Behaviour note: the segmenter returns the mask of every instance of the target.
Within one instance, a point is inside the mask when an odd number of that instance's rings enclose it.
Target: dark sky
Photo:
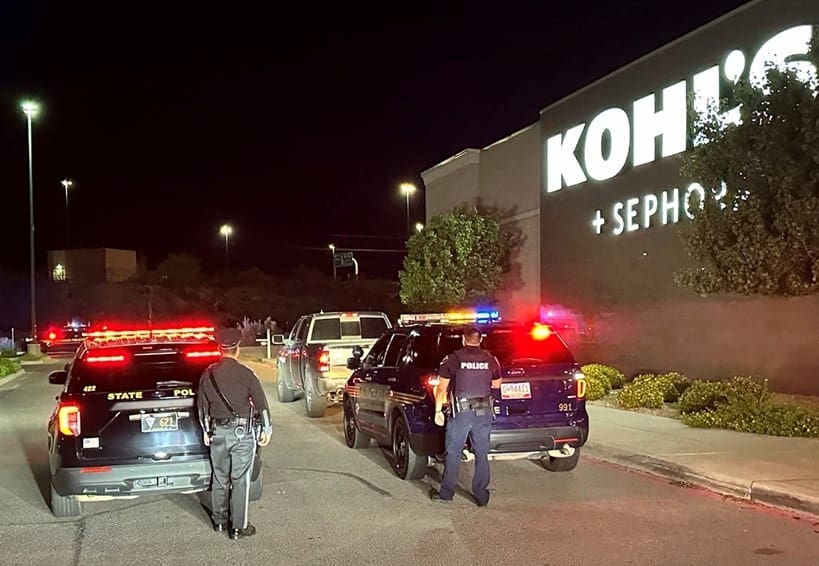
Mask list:
[[[223,222],[232,223],[231,265],[279,272],[301,263],[331,271],[327,243],[343,247],[402,249],[407,206],[397,187],[405,179],[422,187],[420,172],[467,147],[482,147],[536,121],[540,108],[740,5],[742,1],[676,2],[382,2],[369,9],[358,3],[278,3],[265,9],[238,2],[202,3],[0,1],[0,6],[0,205],[3,236],[0,268],[28,270],[28,193],[26,127],[19,101],[34,96],[44,108],[34,124],[34,177],[37,263],[45,267],[45,250],[65,247],[65,201],[60,179],[70,177],[75,183],[69,198],[71,244],[77,247],[102,246],[135,249],[152,266],[171,251],[192,253],[202,258],[206,269],[222,269],[225,241],[216,233]],[[396,277],[402,254],[358,252],[362,275]],[[423,220],[423,194],[412,199],[412,222]]]

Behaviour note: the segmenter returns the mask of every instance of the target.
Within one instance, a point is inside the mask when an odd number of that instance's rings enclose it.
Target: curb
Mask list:
[[[587,455],[592,458],[630,468],[675,481],[690,484],[717,493],[751,502],[796,512],[805,513],[819,517],[819,498],[799,499],[787,491],[760,487],[755,487],[753,481],[739,480],[734,482],[718,480],[704,475],[692,469],[658,457],[634,453],[616,449],[600,443],[586,442]]]
[[[4,385],[18,378],[26,373],[24,369],[20,370],[7,376],[0,378],[0,386]]]

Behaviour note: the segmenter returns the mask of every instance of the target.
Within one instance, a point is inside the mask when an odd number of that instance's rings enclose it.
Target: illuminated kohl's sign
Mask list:
[[[631,106],[631,115],[619,106],[602,111],[589,122],[576,125],[562,133],[547,137],[545,151],[545,176],[546,192],[551,193],[592,180],[605,181],[618,176],[628,166],[637,167],[655,161],[658,142],[661,159],[686,151],[688,147],[687,125],[689,89],[693,95],[693,110],[701,115],[712,109],[718,109],[720,119],[725,123],[739,123],[740,108],[719,109],[722,79],[735,85],[746,73],[751,84],[764,88],[766,70],[769,65],[791,70],[802,80],[817,86],[817,68],[806,58],[812,34],[812,25],[803,25],[787,29],[766,40],[749,62],[742,51],[736,49],[727,55],[722,65],[715,65],[694,74],[691,81],[683,80],[663,88],[658,96],[653,93],[635,100]],[[659,189],[653,193],[615,203],[607,211],[597,210],[591,223],[596,233],[609,232],[616,235],[660,224],[677,223],[681,218],[690,217],[687,204],[695,193],[704,196],[704,188],[695,183],[685,188],[673,187]],[[717,195],[717,199],[724,195],[724,189]]]

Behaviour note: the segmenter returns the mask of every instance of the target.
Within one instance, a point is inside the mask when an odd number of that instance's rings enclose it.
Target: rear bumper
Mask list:
[[[208,489],[211,479],[211,467],[208,459],[179,462],[168,462],[132,465],[113,466],[104,468],[105,471],[95,471],[101,468],[58,468],[52,477],[52,482],[57,493],[63,496],[73,495],[96,496],[134,496],[161,493],[202,491]]]
[[[326,396],[330,402],[341,402],[343,398],[344,388],[349,376],[350,375],[343,375],[341,376],[334,376],[320,377],[317,379],[319,392],[322,396]]]
[[[587,432],[584,428],[573,426],[565,426],[563,427],[531,428],[525,429],[493,429],[490,434],[490,454],[510,454],[517,453],[526,454],[554,450],[565,444],[575,447],[579,447],[586,443]]]

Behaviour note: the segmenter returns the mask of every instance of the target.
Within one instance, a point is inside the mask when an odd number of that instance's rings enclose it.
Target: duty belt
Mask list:
[[[491,396],[486,397],[466,398],[460,398],[455,400],[458,406],[458,411],[464,411],[488,408],[491,406]]]
[[[242,426],[247,424],[247,418],[239,418],[229,417],[227,418],[213,418],[212,420],[214,425],[221,426]]]

